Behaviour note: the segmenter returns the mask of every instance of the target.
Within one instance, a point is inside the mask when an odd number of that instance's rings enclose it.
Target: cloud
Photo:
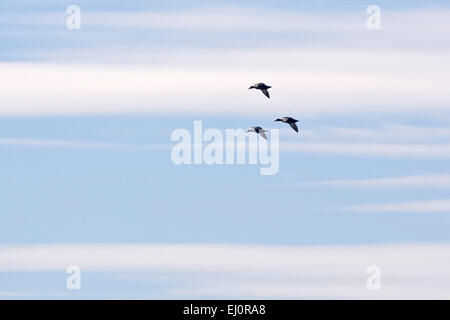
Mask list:
[[[415,201],[407,202],[401,202],[381,204],[368,204],[348,206],[342,209],[344,210],[363,213],[365,212],[382,213],[450,213],[450,199],[443,199],[441,200]]]
[[[411,158],[420,160],[435,159],[445,159],[450,158],[450,144],[424,144],[420,145],[402,144],[353,143],[299,142],[280,142],[280,151],[311,154],[332,154],[354,156],[398,158]],[[169,150],[178,143],[166,144],[140,144],[103,142],[60,140],[19,138],[0,138],[0,146],[58,148],[97,149],[124,150]],[[387,183],[392,185],[397,184],[403,184],[420,179],[426,183],[440,182],[445,184],[447,180],[445,176],[440,178],[423,176],[416,178],[405,178],[399,181],[384,180],[371,182],[372,181],[361,181],[358,183],[368,185],[373,184]],[[358,180],[347,183],[342,181],[340,182],[326,182],[336,185],[357,184]],[[250,144],[230,144],[236,148],[242,148],[245,150]]]
[[[307,130],[302,130],[302,135],[312,141],[329,140],[335,141],[339,140],[348,142],[352,141],[375,142],[397,142],[418,143],[434,141],[435,142],[450,142],[450,128],[441,126],[425,126],[398,124],[394,123],[374,125],[368,121],[364,127],[334,126],[320,126],[316,128]]]
[[[292,152],[320,154],[338,154],[343,155],[366,156],[384,157],[393,158],[410,158],[419,159],[450,158],[450,144],[396,144],[392,143],[388,144],[378,143],[351,143],[339,142],[335,143],[327,142],[298,142],[281,142],[281,149]]]
[[[171,279],[169,288],[161,289],[170,296],[195,298],[209,296],[227,298],[376,298],[384,299],[397,298],[447,298],[450,294],[450,245],[446,243],[414,243],[408,244],[318,246],[207,245],[117,244],[59,244],[37,245],[0,245],[0,271],[5,272],[28,271],[41,272],[45,271],[64,272],[68,265],[78,264],[83,272],[101,272],[107,274],[123,275],[123,279],[146,282],[146,275],[165,275],[165,279]],[[368,276],[366,272],[369,265],[378,265],[381,269],[382,290],[376,291],[366,289],[366,281]]]
[[[450,174],[437,174],[435,175],[419,175],[394,177],[363,179],[351,179],[335,180],[315,181],[311,181],[292,183],[289,185],[302,187],[305,186],[312,187],[310,186],[323,187],[347,187],[351,188],[355,187],[376,188],[396,188],[394,187],[411,188],[423,187],[432,188],[450,188]]]
[[[223,7],[199,8],[195,10],[173,11],[115,11],[105,12],[84,10],[81,6],[83,28],[116,28],[174,30],[221,31],[284,32],[340,30],[349,31],[357,29],[365,29],[365,23],[358,23],[361,17],[365,15],[364,11],[344,14],[348,19],[342,19],[342,13],[324,12],[320,15],[316,13],[296,12],[298,13],[275,10],[258,10],[241,7]],[[43,12],[28,14],[8,14],[0,17],[2,23],[18,26],[34,26],[38,25],[51,26],[60,26],[68,16],[63,12]],[[330,27],[330,23],[335,24]]]
[[[59,140],[32,139],[16,138],[0,138],[0,145],[8,146],[23,147],[31,147],[54,148],[64,148],[87,149],[99,149],[122,150],[150,150],[167,149],[171,147],[168,145],[148,145],[126,144],[120,143],[98,142],[79,141]]]
[[[361,7],[357,10],[313,10],[289,11],[276,8],[264,9],[263,7],[257,8],[243,5],[231,6],[203,6],[189,9],[140,11],[103,11],[85,10],[81,5],[82,21],[86,28],[117,28],[175,30],[217,31],[245,31],[273,33],[277,32],[326,31],[335,33],[342,32],[367,31],[366,22],[368,15],[364,7]],[[394,36],[406,31],[417,30],[417,36],[434,35],[441,37],[449,35],[448,20],[449,10],[443,7],[439,10],[422,8],[421,9],[397,10],[382,10],[383,17],[382,22],[383,28],[388,30]],[[0,18],[0,22],[10,25],[19,26],[59,26],[69,16],[62,10],[57,12],[47,12],[20,14],[3,14]]]
[[[235,114],[244,115],[261,114],[273,117],[275,109],[287,114],[308,115],[377,112],[426,112],[449,109],[448,98],[450,78],[445,66],[449,57],[417,57],[413,59],[397,56],[403,66],[398,66],[390,71],[370,72],[359,58],[379,59],[372,55],[353,53],[353,61],[346,59],[339,61],[339,67],[326,70],[303,70],[300,66],[308,61],[316,65],[320,56],[314,57],[312,53],[303,54],[307,60],[290,66],[290,70],[278,67],[276,61],[283,61],[285,54],[281,53],[262,63],[264,69],[243,65],[243,61],[253,59],[245,54],[232,66],[227,66],[229,60],[220,54],[215,56],[215,66],[207,66],[207,56],[204,66],[195,67],[195,62],[171,65],[159,60],[157,65],[132,65],[108,64],[92,65],[33,63],[0,63],[0,94],[1,98],[0,116],[99,114],[164,114],[168,113],[210,115]],[[250,84],[263,80],[272,85],[272,99],[262,100],[260,95],[247,89]],[[335,52],[322,55],[330,66]],[[433,70],[423,64],[431,59],[433,65],[440,61]],[[403,68],[409,69],[414,65],[414,72],[402,72]],[[357,70],[336,70],[346,66]],[[377,64],[378,69],[385,67]],[[372,65],[366,59],[367,66]]]

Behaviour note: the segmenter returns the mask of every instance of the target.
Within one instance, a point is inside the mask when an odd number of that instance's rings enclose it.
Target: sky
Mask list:
[[[206,299],[277,298],[296,299],[450,299],[450,293],[450,33],[450,7],[447,1],[131,1],[2,0],[0,8],[0,299]],[[204,129],[246,129],[254,125],[280,130],[280,161],[277,175],[261,176],[259,165],[175,165],[171,159],[171,134],[180,127],[193,132],[194,121],[202,121]],[[69,290],[66,285],[68,265],[78,265],[81,270],[81,290]],[[367,6],[378,5],[381,11],[381,29],[367,29]],[[81,29],[67,29],[68,6],[77,4],[81,11]],[[367,267],[380,266],[381,290],[371,290],[367,287]],[[271,85],[271,100],[248,87],[259,81]],[[299,133],[273,119],[285,116],[298,118]]]

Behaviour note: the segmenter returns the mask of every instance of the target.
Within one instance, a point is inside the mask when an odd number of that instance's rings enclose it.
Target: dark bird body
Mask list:
[[[254,85],[249,87],[249,89],[257,89],[262,91],[264,95],[268,98],[270,98],[270,93],[269,95],[268,89],[272,87],[262,83],[258,83]]]
[[[296,124],[299,121],[291,117],[282,117],[284,118],[273,120],[276,121],[281,121],[281,122],[289,124],[293,129],[295,131],[298,133],[298,128]]]

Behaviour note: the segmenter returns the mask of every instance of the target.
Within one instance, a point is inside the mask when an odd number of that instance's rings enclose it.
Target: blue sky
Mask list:
[[[162,1],[21,1],[3,1],[0,5],[0,135],[0,195],[0,298],[195,298],[288,297],[349,298],[448,297],[450,274],[435,266],[448,266],[450,211],[449,49],[448,4],[444,1],[313,1],[204,2]],[[174,165],[170,160],[171,134],[177,128],[193,129],[193,120],[202,120],[205,128],[247,128],[253,125],[281,129],[280,171],[276,176],[260,176],[258,165],[209,166]],[[100,244],[117,248],[117,255],[98,249],[107,261],[121,261],[119,245],[137,245],[137,253],[174,255],[166,264],[131,262],[112,269],[107,265],[98,265],[78,253],[77,245],[94,252]],[[272,270],[260,270],[260,278],[250,279],[239,264],[240,250],[267,250],[268,265],[277,257],[273,246],[282,250],[298,250],[300,261],[290,261],[288,252]],[[365,253],[372,251],[394,284],[376,296],[365,289]],[[208,246],[233,246],[223,255],[229,257],[230,270],[221,267],[219,255],[211,255],[212,266],[206,272],[200,264],[181,258],[176,248],[159,245],[189,245],[186,252],[208,258]],[[340,267],[340,258],[310,267],[323,270],[323,274],[308,276],[309,247],[326,256],[335,248],[349,264],[338,273],[329,270]],[[65,262],[76,263],[78,258],[83,271],[83,289],[76,292],[65,289]],[[72,3],[81,6],[81,30],[67,30],[65,9]],[[381,7],[381,30],[366,29],[366,8],[373,3]],[[57,251],[60,245],[69,245],[74,258],[46,264],[46,247]],[[299,135],[272,120],[287,114],[299,120]],[[270,100],[246,88],[257,81],[272,85]],[[413,257],[414,248],[435,254],[426,266]],[[397,284],[396,274],[412,261],[418,262],[415,269]],[[304,273],[285,278],[268,280],[270,273],[280,274],[295,267]],[[16,252],[36,252],[21,259],[10,254]],[[354,258],[361,267],[361,274],[353,274]],[[391,260],[389,253],[398,251],[400,262]],[[330,276],[336,286],[321,283]],[[417,279],[430,279],[423,287]],[[431,273],[441,276],[434,283]]]

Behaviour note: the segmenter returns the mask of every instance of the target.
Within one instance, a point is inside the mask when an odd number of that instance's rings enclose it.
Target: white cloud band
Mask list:
[[[311,246],[258,246],[236,245],[171,245],[131,244],[63,244],[8,246],[4,245],[0,246],[0,271],[6,272],[21,271],[54,271],[63,273],[68,265],[75,264],[80,266],[83,272],[122,272],[133,271],[131,278],[136,281],[145,281],[146,274],[155,273],[175,276],[177,285],[169,291],[173,294],[192,297],[212,295],[219,297],[299,298],[304,297],[339,298],[448,298],[450,294],[450,245],[445,243],[423,244]],[[378,265],[381,269],[382,291],[369,291],[366,286],[366,270],[369,265]]]

